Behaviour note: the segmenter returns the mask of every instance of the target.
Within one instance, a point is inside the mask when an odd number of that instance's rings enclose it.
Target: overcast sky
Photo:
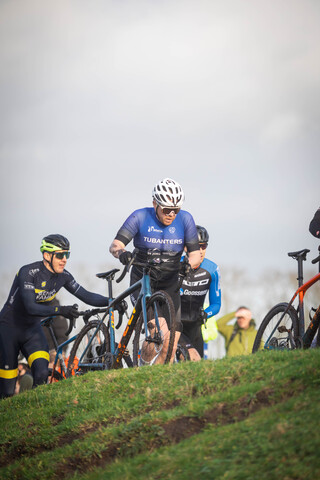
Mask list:
[[[319,188],[320,106],[320,0],[148,0],[111,0],[38,1],[0,0],[0,77],[1,245],[0,274],[16,272],[20,266],[40,259],[39,247],[42,237],[50,233],[62,233],[70,239],[73,251],[67,268],[72,272],[80,262],[94,276],[98,265],[119,266],[107,249],[121,224],[134,209],[151,205],[151,189],[160,178],[171,177],[181,184],[186,194],[185,209],[193,214],[195,222],[208,228],[211,242],[207,255],[222,267],[236,266],[253,274],[268,268],[287,269],[294,266],[286,252],[310,247],[310,260],[316,256],[319,242],[308,232],[309,223],[320,202]]]

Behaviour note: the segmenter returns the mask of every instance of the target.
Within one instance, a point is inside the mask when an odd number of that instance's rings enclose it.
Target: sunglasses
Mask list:
[[[70,256],[70,251],[65,251],[67,252],[54,252],[55,257],[59,259],[63,259],[65,257],[67,260]]]
[[[172,212],[175,216],[176,215],[179,213],[180,209],[180,208],[161,207],[160,205],[160,207],[162,211],[165,215],[170,215]]]
[[[207,249],[208,243],[201,243],[203,244],[199,244],[200,249],[203,250]]]

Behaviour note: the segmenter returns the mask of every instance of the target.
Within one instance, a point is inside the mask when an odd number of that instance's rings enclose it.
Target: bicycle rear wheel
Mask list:
[[[100,322],[99,320],[92,320],[85,325],[79,333],[74,343],[69,356],[68,365],[68,376],[73,374],[78,375],[86,372],[89,370],[100,370],[108,368],[108,363],[110,359],[110,339],[109,332],[105,324]]]
[[[298,318],[296,311],[291,305],[288,309],[288,303],[280,303],[273,307],[264,318],[258,330],[254,343],[252,353],[254,353],[261,349],[270,350],[281,350],[298,348],[302,348],[302,339],[299,337]],[[287,307],[288,310],[281,320],[281,318]]]
[[[145,332],[145,328],[144,324],[142,310],[139,316],[135,330],[135,334],[133,342],[133,362],[134,366],[152,365],[155,363],[168,363],[171,359],[175,335],[175,311],[173,301],[167,292],[163,291],[158,291],[151,296],[146,305],[147,309],[148,332]],[[156,326],[155,317],[159,319],[160,325],[160,329]]]

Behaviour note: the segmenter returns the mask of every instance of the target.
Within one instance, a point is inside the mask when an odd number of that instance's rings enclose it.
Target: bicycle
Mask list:
[[[60,344],[59,345],[52,324],[56,316],[50,316],[42,319],[40,323],[43,326],[47,328],[51,337],[56,353],[52,368],[49,367],[48,383],[52,383],[67,378],[72,374],[72,370],[68,371],[67,364],[67,360],[63,357],[63,352],[66,346],[76,340],[77,334]],[[69,326],[65,334],[68,338],[74,326],[75,318],[69,320]],[[96,310],[88,311],[83,312],[79,312],[79,316],[83,316],[85,323],[88,321],[86,317]],[[73,306],[77,308],[77,304]]]
[[[320,322],[320,305],[316,310],[312,319],[309,314],[311,322],[305,331],[304,297],[308,289],[320,280],[320,254],[316,258],[312,260],[312,264],[319,263],[319,273],[306,282],[303,281],[303,262],[310,250],[305,249],[299,251],[288,253],[288,256],[298,261],[298,287],[291,299],[288,303],[280,303],[274,306],[267,314],[263,320],[258,330],[253,347],[252,353],[256,352],[262,348],[266,350],[282,349],[310,348],[311,344],[316,332],[319,328]],[[298,305],[294,309],[293,302],[298,296]],[[317,345],[320,346],[320,333],[318,330]],[[320,253],[320,245],[318,249]]]
[[[107,272],[97,274],[98,278],[107,280],[109,289],[110,302],[102,317],[89,322],[79,333],[70,353],[68,367],[68,371],[75,369],[79,372],[83,372],[90,368],[91,363],[95,362],[105,369],[116,369],[122,367],[122,359],[129,359],[128,344],[134,332],[132,347],[132,366],[152,365],[157,362],[165,347],[164,357],[162,363],[167,363],[171,360],[175,335],[175,311],[172,299],[167,292],[160,290],[152,294],[151,285],[151,272],[156,275],[159,266],[151,261],[141,262],[136,259],[138,251],[134,250],[132,260],[123,270],[116,282],[120,283],[133,265],[142,268],[142,278],[136,282],[115,298],[112,298],[112,282],[119,269],[114,269]],[[135,290],[139,290],[137,300],[119,342],[115,342],[115,329],[120,327],[114,325],[114,312],[128,298]],[[89,333],[94,338],[102,331],[105,342],[99,353],[104,356],[103,360],[97,357],[87,361],[87,353],[92,343],[92,339],[88,342],[86,337]],[[77,356],[79,364],[76,366],[74,360]],[[95,313],[100,313],[98,308]]]

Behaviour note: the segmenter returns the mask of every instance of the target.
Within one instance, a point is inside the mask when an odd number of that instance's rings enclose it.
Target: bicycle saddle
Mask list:
[[[118,269],[112,269],[112,270],[105,272],[101,273],[97,273],[96,276],[96,277],[104,279],[113,279],[115,274],[116,273],[120,270]]]
[[[306,256],[309,251],[310,253],[310,250],[308,249],[304,249],[302,250],[288,253],[288,257],[289,256],[297,260],[299,259],[297,258],[303,258],[301,259],[306,260]]]

